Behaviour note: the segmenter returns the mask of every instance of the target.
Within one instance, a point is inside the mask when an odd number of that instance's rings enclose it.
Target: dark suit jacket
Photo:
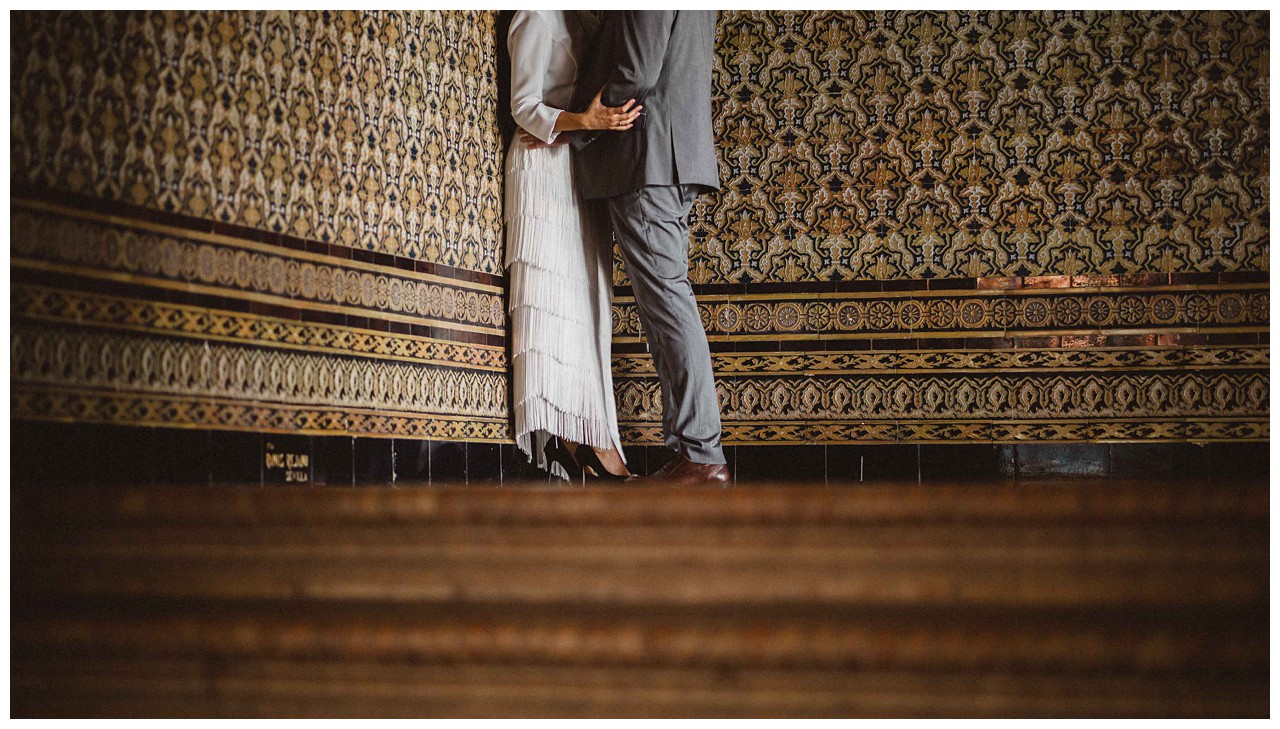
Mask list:
[[[711,191],[720,188],[713,136],[710,91],[716,11],[675,11],[606,11],[594,45],[588,50],[571,105],[576,112],[585,110],[597,91],[606,87],[601,99],[606,106],[619,106],[633,98],[645,108],[632,129],[622,132],[580,132],[573,135],[575,179],[580,194],[591,200],[628,193],[646,185],[695,185]]]

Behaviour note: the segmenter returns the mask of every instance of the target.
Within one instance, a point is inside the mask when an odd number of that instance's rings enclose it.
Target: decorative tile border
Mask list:
[[[796,294],[717,295],[699,297],[699,311],[708,335],[713,339],[767,337],[782,339],[827,336],[883,338],[897,334],[916,336],[973,336],[1014,331],[1036,333],[1099,330],[1138,333],[1161,330],[1198,330],[1209,326],[1220,331],[1261,331],[1269,326],[1269,290],[1265,283],[1206,287],[1173,286],[1085,291],[1066,289],[1026,289],[1015,291],[934,291]],[[614,341],[625,342],[640,338],[640,322],[633,298],[614,298],[613,315]]]
[[[466,344],[409,335],[380,332],[345,326],[327,325],[161,302],[102,295],[16,283],[11,288],[12,315],[16,318],[51,324],[73,324],[111,330],[130,330],[153,334],[188,337],[196,340],[249,344],[346,357],[357,356],[387,361],[403,361],[447,367],[457,367],[505,373],[507,366],[505,347]]]
[[[908,374],[828,375],[818,374],[722,378],[716,383],[722,419],[729,422],[802,420],[820,422],[917,419],[943,421],[978,419],[1008,421],[1047,419],[1101,420],[1131,418],[1162,418],[1265,417],[1268,411],[1269,377],[1264,371],[1059,372],[970,374],[926,372]],[[656,379],[622,379],[614,385],[619,404],[627,421],[661,421],[661,394]]]
[[[16,325],[11,334],[11,381],[17,383],[69,388],[78,387],[124,392],[177,395],[268,403],[429,413],[450,419],[508,417],[506,373],[478,372],[383,360],[329,356],[259,347],[99,332],[75,328],[50,328]]]
[[[341,435],[457,441],[509,442],[510,425],[508,419],[452,418],[429,414],[379,411],[369,412],[347,409],[219,400],[206,397],[187,397],[45,387],[37,384],[14,383],[11,395],[11,417],[16,420],[33,420],[261,432],[309,435]]]
[[[1120,371],[1153,371],[1199,369],[1240,369],[1269,370],[1269,346],[1211,348],[1122,348],[1110,349],[1088,348],[981,351],[910,351],[813,353],[807,352],[757,353],[712,353],[713,368],[718,378],[763,375],[797,374],[833,376],[867,374],[883,375],[976,372],[985,374]],[[656,377],[652,357],[644,354],[614,355],[613,370],[615,379]]]
[[[11,220],[13,267],[202,292],[285,305],[428,324],[501,337],[505,320],[505,305],[500,288],[351,261],[339,261],[329,257],[210,234],[174,229],[142,222],[127,222],[40,203],[16,201]]]
[[[882,352],[717,352],[712,354],[726,442],[737,446],[805,443],[1058,442],[1261,440],[1269,434],[1269,346],[1252,345],[1228,347],[1154,347],[888,351]],[[640,353],[614,354],[615,389],[624,436],[629,443],[661,443],[661,395],[650,356]]]
[[[1232,442],[1269,440],[1269,419],[1245,419],[1185,420],[1181,419],[1091,422],[904,422],[882,423],[802,421],[776,421],[765,423],[725,423],[723,443],[732,446],[756,446],[814,444],[836,445],[978,443],[1057,443]],[[628,443],[654,445],[662,443],[661,424],[622,422],[622,439]]]

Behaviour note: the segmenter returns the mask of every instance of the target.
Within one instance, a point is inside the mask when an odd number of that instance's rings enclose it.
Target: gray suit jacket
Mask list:
[[[597,91],[605,87],[602,100],[606,106],[618,106],[633,98],[645,108],[631,129],[624,132],[599,131],[575,133],[570,141],[574,149],[574,169],[579,193],[590,200],[628,193],[647,185],[696,185],[708,191],[720,189],[713,135],[710,92],[712,59],[716,19],[716,11],[679,10],[675,11],[606,11],[596,41],[588,51],[575,90],[572,109],[583,112]]]

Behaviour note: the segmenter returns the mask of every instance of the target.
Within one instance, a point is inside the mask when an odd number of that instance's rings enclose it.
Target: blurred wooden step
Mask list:
[[[805,484],[719,488],[547,487],[537,484],[496,487],[303,488],[279,487],[58,488],[56,484],[11,494],[11,509],[38,523],[87,524],[130,522],[161,524],[322,524],[457,523],[461,524],[566,523],[625,524],[649,523],[728,524],[863,524],[880,521],[952,523],[995,519],[1004,522],[1086,521],[1090,523],[1157,521],[1164,523],[1269,519],[1269,494],[1263,483],[1170,483],[1114,480],[1072,481],[1009,484],[859,484],[820,486]]]
[[[13,493],[11,504],[11,691],[17,716],[1259,716],[1269,709],[1269,496],[1265,484],[1149,484],[1108,481],[1025,485],[670,488],[411,488],[51,489]]]
[[[1036,562],[902,564],[896,560],[826,564],[799,564],[776,560],[747,564],[717,565],[696,559],[689,562],[612,563],[594,559],[546,564],[523,564],[502,559],[400,563],[318,557],[298,560],[137,559],[131,560],[69,559],[51,563],[26,560],[12,571],[12,586],[33,593],[67,593],[88,596],[152,596],[174,598],[292,599],[514,602],[553,603],[588,601],[615,604],[644,604],[652,601],[697,604],[768,604],[779,601],[860,602],[883,604],[1017,605],[1165,605],[1186,607],[1256,602],[1268,596],[1262,561],[1181,565],[1165,562],[1131,565],[1076,561],[1049,566]]]
[[[1268,705],[1266,677],[1071,675],[1013,672],[922,673],[918,672],[719,669],[700,668],[476,664],[418,665],[352,661],[320,662],[244,662],[213,665],[192,659],[108,659],[71,657],[38,659],[14,665],[13,708],[15,716],[190,717],[226,716],[353,717],[928,717],[1217,717],[1266,716]]]
[[[1036,670],[1214,674],[1239,670],[1265,670],[1270,657],[1267,642],[1251,640],[1266,633],[1266,617],[1251,610],[1159,610],[976,609],[790,605],[782,607],[650,605],[621,608],[571,604],[546,606],[477,604],[419,605],[392,603],[278,602],[99,601],[23,602],[14,613],[14,653],[195,656],[209,659],[354,660],[424,663],[474,662],[639,665],[698,665],[714,667],[953,670],[987,668]]]
[[[1117,485],[1105,491],[1092,486],[1048,488],[1040,501],[1025,488],[983,487],[908,489],[895,502],[885,489],[600,489],[306,490],[94,491],[81,500],[59,492],[25,496],[15,504],[12,555],[12,583],[31,593],[118,596],[347,599],[427,601],[675,603],[765,603],[794,600],[973,604],[1220,604],[1265,599],[1269,530],[1258,488],[1160,489],[1146,502]]]

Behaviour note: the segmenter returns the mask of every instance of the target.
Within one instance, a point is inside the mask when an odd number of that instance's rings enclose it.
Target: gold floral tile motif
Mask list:
[[[917,419],[947,422],[980,419],[1012,422],[1041,419],[1196,418],[1232,417],[1267,418],[1270,379],[1265,371],[1077,372],[970,374],[938,373],[788,376],[723,378],[716,381],[722,419],[729,423],[745,421],[846,421]],[[628,421],[661,421],[661,393],[656,379],[620,379],[614,384],[621,417]]]
[[[506,419],[463,418],[420,413],[361,411],[332,407],[310,407],[276,403],[268,404],[197,397],[102,391],[77,391],[32,384],[14,383],[11,397],[11,417],[18,420],[47,420],[109,424],[321,435],[343,435],[461,441],[510,442],[509,424]]]
[[[696,283],[762,283],[876,279],[1269,269],[1269,15],[1264,11],[756,11],[720,11],[711,94],[723,190],[699,198],[692,216],[691,278]],[[614,280],[625,280],[618,262]]]
[[[1169,442],[1269,441],[1269,419],[1217,419],[1213,420],[1145,419],[1133,421],[1079,422],[960,422],[944,423],[901,421],[893,423],[819,422],[725,423],[724,444],[731,445],[939,443],[1098,442]],[[624,442],[658,444],[662,442],[661,425],[623,422],[621,428]]]
[[[1269,288],[1264,284],[1191,287],[1161,287],[1144,290],[1122,289],[1078,293],[1060,289],[956,293],[919,291],[908,296],[877,293],[804,295],[699,296],[699,314],[710,337],[728,337],[844,335],[881,336],[910,333],[960,333],[1086,329],[1145,330],[1208,327],[1259,330],[1269,326]],[[633,301],[629,297],[616,299],[612,311],[613,333],[617,341],[634,341],[640,335],[640,320]]]
[[[469,344],[341,326],[304,322],[236,312],[14,283],[11,289],[11,310],[14,318],[47,324],[71,324],[116,330],[127,330],[204,340],[254,344],[276,348],[303,350],[338,356],[354,356],[504,372],[508,366],[505,347]]]
[[[50,388],[80,388],[246,401],[264,405],[268,403],[397,411],[435,415],[450,418],[506,418],[508,413],[506,372],[480,372],[392,361],[349,358],[237,345],[101,332],[76,328],[52,328],[19,324],[13,327],[11,339],[11,382],[16,385],[39,385]]]
[[[951,350],[867,352],[712,353],[713,370],[721,378],[743,375],[774,375],[792,373],[837,375],[865,373],[878,374],[976,371],[990,374],[1004,372],[1043,372],[1117,370],[1163,370],[1219,368],[1269,370],[1269,346],[1259,345],[1232,347],[1018,349],[1014,350],[976,351]],[[656,377],[651,355],[613,355],[614,378]]]
[[[497,124],[496,52],[493,11],[184,11],[110,12],[16,12],[12,19],[12,96],[11,135],[12,181],[27,185],[84,194],[165,211],[489,273],[501,273],[501,144]]]
[[[11,217],[12,262],[15,268],[50,269],[79,276],[144,283],[186,290],[201,287],[201,292],[366,316],[380,314],[413,323],[428,324],[501,336],[505,322],[505,305],[501,290],[494,287],[230,238],[140,223],[121,223],[99,216],[31,203],[29,208],[18,202]]]

